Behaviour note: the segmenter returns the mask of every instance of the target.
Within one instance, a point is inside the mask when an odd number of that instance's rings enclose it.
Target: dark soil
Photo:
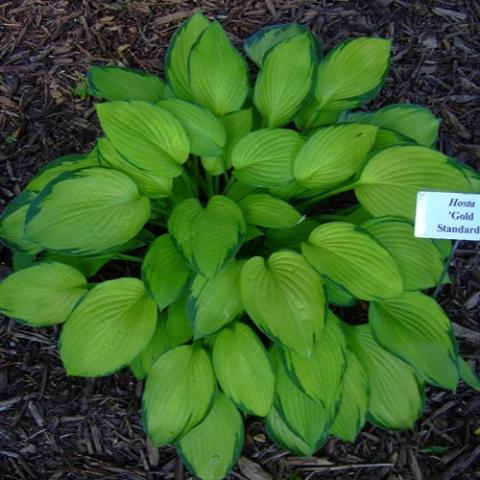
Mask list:
[[[410,102],[428,106],[443,120],[440,143],[441,150],[480,168],[480,0],[421,1],[363,0],[354,1],[236,0],[213,1],[151,0],[108,1],[92,0],[0,0],[0,211],[44,163],[64,154],[90,149],[98,132],[92,101],[73,96],[73,89],[92,63],[116,63],[161,73],[168,39],[180,23],[199,7],[211,18],[218,18],[237,43],[264,24],[297,21],[305,24],[322,38],[327,48],[350,36],[376,35],[393,39],[393,65],[384,91],[375,104]],[[190,479],[178,462],[173,448],[153,449],[146,445],[139,414],[142,386],[126,371],[109,378],[91,380],[67,378],[56,353],[56,328],[35,330],[7,320],[0,321],[0,480],[39,479]],[[480,479],[480,396],[462,383],[455,394],[429,388],[425,413],[412,432],[390,433],[368,426],[353,446],[333,439],[313,458],[294,458],[274,446],[265,438],[260,421],[249,420],[244,456],[231,478],[255,480],[274,479],[384,479],[445,480]],[[480,246],[462,242],[451,267],[451,283],[441,294],[441,303],[458,326],[461,353],[480,367]],[[10,255],[3,249],[0,267],[0,278],[10,273]]]

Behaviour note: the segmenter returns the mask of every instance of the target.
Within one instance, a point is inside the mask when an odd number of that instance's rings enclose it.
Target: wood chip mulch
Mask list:
[[[418,103],[430,107],[442,120],[440,149],[480,170],[480,0],[368,0],[349,1],[255,0],[193,1],[171,0],[0,0],[0,212],[44,163],[66,153],[85,151],[92,146],[98,132],[92,100],[75,97],[72,91],[92,63],[114,63],[161,73],[168,40],[178,25],[196,9],[221,22],[237,44],[262,25],[295,21],[305,24],[322,38],[327,48],[351,36],[376,35],[393,39],[393,65],[385,88],[375,106],[400,102]],[[67,378],[56,354],[57,328],[35,330],[4,319],[0,320],[0,480],[104,479],[108,480],[175,479],[191,478],[178,462],[173,448],[155,449],[146,444],[139,415],[142,386],[126,371],[111,377],[94,380]],[[368,426],[353,446],[333,439],[313,458],[296,458],[273,446],[264,435],[260,421],[249,420],[243,457],[229,479],[265,480],[324,479],[447,480],[480,479],[480,396],[462,383],[454,394],[429,387],[425,413],[412,432],[390,433]],[[452,283],[443,289],[439,300],[455,323],[463,356],[480,368],[480,247],[476,244],[463,242],[457,252],[450,273]],[[1,250],[0,279],[10,272],[10,260],[7,250]]]

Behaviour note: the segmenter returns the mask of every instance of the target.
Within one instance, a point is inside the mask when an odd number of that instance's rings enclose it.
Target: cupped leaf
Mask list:
[[[247,261],[242,271],[241,278],[241,292],[245,309],[257,326],[267,335],[302,355],[310,355],[313,350],[316,340],[320,337],[324,326],[326,307],[324,292],[319,277],[299,254],[287,251],[273,253],[266,262],[262,257],[254,257]]]
[[[307,218],[307,219],[293,227],[286,229],[272,229],[267,231],[266,238],[266,246],[273,250],[287,249],[292,250],[300,250],[301,243],[307,240],[312,230],[318,226],[319,222]]]
[[[123,173],[108,168],[92,167],[72,172],[66,172],[50,182],[32,202],[27,213],[25,231],[28,239],[47,249],[75,255],[89,255],[119,246],[137,235],[149,218],[150,206],[148,198],[141,196],[134,182]]]
[[[214,401],[211,410],[202,422],[182,438],[177,445],[178,452],[183,461],[192,474],[203,480],[222,480],[234,466],[240,456],[244,440],[244,430],[242,417],[231,401],[219,391]]]
[[[324,330],[314,346],[312,354],[308,357],[304,357],[289,349],[283,349],[282,354],[288,371],[295,382],[303,392],[315,401],[323,404],[327,410],[334,415],[338,406],[342,388],[342,379],[345,372],[346,364],[345,358],[346,352],[345,340],[337,319],[333,313],[329,311]]]
[[[187,296],[182,296],[168,307],[167,315],[166,330],[172,344],[173,345],[177,346],[185,343],[192,339],[193,334],[189,322],[187,308]]]
[[[172,98],[159,102],[158,106],[170,112],[182,125],[186,133],[190,143],[190,153],[201,156],[209,156],[220,155],[223,151],[226,141],[226,133],[222,122],[218,119],[207,109],[179,99]]]
[[[153,176],[169,178],[176,177],[182,173],[181,165],[187,160],[189,153],[189,140],[180,122],[168,111],[150,103],[137,101],[116,102],[97,104],[96,108],[101,126],[114,148],[134,166]]]
[[[355,193],[361,205],[375,217],[386,216],[394,216],[403,217],[410,220],[414,219],[417,192],[424,190],[456,192],[471,192],[471,187],[462,170],[441,153],[426,147],[409,145],[392,147],[379,153],[370,159],[363,171],[355,188]]]
[[[384,150],[393,146],[404,145],[410,145],[415,143],[414,141],[395,131],[383,128],[379,128],[374,146],[372,151],[379,151]]]
[[[265,417],[273,405],[275,378],[268,356],[262,343],[253,330],[243,323],[237,322],[232,325],[223,329],[216,337],[213,352],[213,362],[215,374],[222,389],[244,413]]]
[[[262,66],[266,54],[274,47],[281,42],[309,31],[307,28],[300,24],[294,23],[286,23],[288,24],[275,25],[261,28],[243,42],[243,48],[249,58],[260,67]]]
[[[138,100],[150,102],[157,102],[163,98],[165,85],[163,81],[155,75],[136,70],[123,67],[97,65],[89,68],[87,80],[88,93],[96,97],[102,98],[110,101],[127,100]]]
[[[368,219],[362,226],[372,235],[389,251],[396,263],[402,279],[405,290],[421,290],[436,286],[440,280],[443,272],[443,259],[440,251],[431,239],[415,238],[413,225],[400,219],[386,218]]]
[[[188,68],[190,55],[192,48],[204,30],[209,26],[210,22],[202,13],[197,11],[189,19],[185,21],[172,37],[166,58],[165,73],[170,86],[177,97],[186,100],[192,100],[192,95],[190,85],[190,77]]]
[[[365,424],[368,405],[369,393],[368,388],[368,379],[365,371],[358,359],[351,351],[347,351],[347,365],[345,373],[343,377],[343,385],[339,408],[334,422],[332,428],[332,433],[337,437],[345,441],[354,442],[358,434]]]
[[[209,278],[213,278],[218,271],[234,256],[240,246],[245,233],[246,227],[242,212],[234,202],[225,196],[216,195],[210,198],[206,207],[202,206],[198,199],[191,199],[185,200],[176,205],[168,221],[168,229],[174,241],[182,253],[188,264],[193,270]]]
[[[241,109],[249,91],[248,71],[245,61],[236,50],[220,24],[215,21],[210,24],[201,34],[191,51],[189,59],[189,66],[190,84],[192,95],[194,101],[209,108],[215,115],[220,116]]]
[[[174,243],[170,235],[164,234],[159,237],[151,244],[142,264],[142,277],[148,291],[159,307],[163,309],[178,299],[186,287],[190,272]]]
[[[44,261],[51,262],[59,262],[70,266],[81,272],[84,276],[89,277],[94,276],[105,264],[109,262],[114,255],[114,253],[100,256],[81,256],[67,255],[56,252],[46,252],[43,258]]]
[[[363,230],[352,224],[344,222],[331,222],[319,226],[312,231],[307,242],[302,244],[302,253],[309,263],[321,274],[326,276],[346,289],[357,298],[369,300],[394,297],[400,295],[403,289],[402,279],[395,263],[389,252]]]
[[[53,263],[41,262],[13,273],[0,283],[0,312],[8,316],[36,327],[56,324],[64,322],[80,299],[87,293],[87,283],[85,277],[75,268],[59,263]]]
[[[168,334],[167,327],[167,321],[165,313],[162,312],[158,317],[158,318],[155,330],[147,346],[141,353],[139,357],[143,371],[147,374],[149,373],[153,365],[160,356],[177,345],[173,342]]]
[[[423,410],[424,399],[423,388],[411,367],[400,359],[381,347],[372,336],[368,325],[362,325],[353,327],[343,324],[348,348],[356,355],[367,375],[370,395],[368,405],[368,419],[376,425],[389,430],[398,430],[412,428],[415,422],[421,414]]]
[[[152,175],[139,168],[131,163],[117,151],[107,137],[101,137],[97,143],[99,160],[101,165],[109,167],[122,172],[129,176],[136,184],[141,194],[151,198],[163,198],[167,197],[171,194],[173,181],[172,178],[165,178]]]
[[[399,297],[379,302],[372,302],[369,307],[369,322],[372,332],[379,344],[411,365],[418,373],[420,377],[429,383],[455,391],[459,379],[458,364],[458,352],[451,323],[442,309],[435,300],[419,292],[405,292]]]
[[[24,237],[24,233],[26,217],[29,207],[36,195],[32,192],[28,190],[24,190],[7,205],[0,217],[0,241],[15,251],[33,255],[37,254],[42,248],[31,242]]]
[[[297,181],[304,187],[312,189],[328,189],[347,180],[354,175],[364,161],[375,142],[377,127],[358,124],[350,124],[348,125],[338,125],[320,129],[310,137],[295,157],[294,166],[294,174]]]
[[[358,300],[346,289],[326,276],[324,275],[322,279],[325,286],[326,296],[329,303],[340,306],[351,306],[356,304]]]
[[[253,115],[251,109],[245,109],[232,112],[222,117],[221,120],[226,132],[227,141],[225,147],[223,158],[227,167],[232,167],[232,153],[235,146],[241,139],[251,132],[253,125]]]
[[[272,187],[285,185],[294,181],[293,164],[294,158],[304,142],[302,138],[297,132],[287,129],[262,129],[249,134],[237,143],[232,153],[232,164],[235,170],[235,176],[242,182],[249,185],[261,187]]]
[[[143,415],[145,427],[154,444],[160,446],[176,442],[204,419],[208,412],[213,402],[216,386],[212,367],[208,354],[202,348],[195,344],[182,346],[169,350],[158,358],[147,377],[143,398]]]
[[[246,222],[250,224],[268,228],[279,229],[287,229],[293,227],[301,222],[304,218],[301,213],[288,203],[284,201],[267,194],[253,194],[247,196],[239,202],[239,206],[242,210]]]
[[[459,357],[459,370],[461,378],[466,383],[473,388],[478,391],[480,391],[480,378],[476,373],[473,367],[462,358]]]
[[[211,280],[199,274],[194,279],[190,287],[188,295],[188,314],[189,320],[193,333],[195,339],[201,338],[216,332],[243,313],[244,310],[240,293],[240,275],[244,262],[234,262],[228,265],[218,273]]]
[[[264,118],[266,127],[272,128],[284,125],[290,122],[300,109],[312,89],[317,60],[313,35],[309,31],[286,39],[282,41],[268,51],[264,58],[260,72],[256,80],[253,99],[255,105]]]
[[[157,308],[153,301],[149,298],[141,281],[134,278],[120,278],[101,283],[90,290],[81,303],[75,308],[64,326],[60,339],[60,355],[68,375],[91,377],[108,375],[129,364],[148,344],[155,330],[157,318]]]

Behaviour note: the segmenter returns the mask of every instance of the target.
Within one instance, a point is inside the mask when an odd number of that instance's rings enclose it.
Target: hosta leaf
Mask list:
[[[212,366],[207,352],[196,344],[181,346],[170,350],[160,356],[153,366],[147,378],[143,398],[143,414],[145,427],[154,444],[158,446],[176,442],[204,419],[212,404],[216,387]]]
[[[17,319],[35,327],[56,324],[64,322],[77,303],[87,293],[87,283],[85,277],[77,270],[69,266],[58,263],[45,263],[35,264],[17,271],[9,276],[0,283],[0,312],[12,318]]]
[[[148,344],[154,332],[157,318],[157,307],[148,296],[141,281],[134,278],[120,278],[101,283],[93,288],[71,314],[64,327],[60,339],[60,354],[67,374],[87,377],[108,375],[129,364]]]
[[[131,163],[117,151],[107,137],[102,137],[97,141],[98,151],[98,155],[101,165],[109,167],[122,172],[129,176],[136,184],[141,194],[153,198],[161,198],[168,197],[172,190],[173,178],[167,178],[151,175],[142,170]]]
[[[122,67],[110,66],[91,66],[88,72],[87,79],[88,91],[91,95],[111,101],[126,100],[140,100],[155,103],[163,98],[165,85],[159,77],[142,71]]]
[[[307,218],[307,219],[295,226],[288,229],[272,229],[267,231],[266,240],[266,246],[271,249],[278,250],[283,249],[296,250],[300,250],[301,243],[307,240],[312,230],[318,226],[319,222]]]
[[[188,316],[195,340],[216,332],[240,315],[244,312],[240,290],[240,275],[244,262],[234,262],[228,265],[211,279],[209,279],[199,274],[194,279],[191,285],[188,296]]]
[[[430,147],[435,145],[438,135],[440,124],[440,120],[428,109],[417,105],[403,104],[394,104],[382,108],[374,112],[351,112],[346,115],[344,121],[370,124],[397,132],[402,135],[415,141],[416,143]]]
[[[145,283],[147,289],[161,310],[162,309],[174,302],[182,293],[185,289],[189,278],[190,272],[174,243],[170,235],[164,234],[157,238],[151,245],[143,261],[142,268],[142,277]]]
[[[209,22],[207,18],[203,16],[201,12],[196,12],[186,21],[182,25],[173,36],[167,53],[165,69],[166,75],[170,86],[177,97],[187,100],[192,100],[190,85],[190,79],[188,67],[191,49],[196,42],[203,31],[209,26]]]
[[[370,219],[362,226],[382,244],[391,254],[397,265],[402,278],[405,290],[420,290],[429,288],[438,284],[443,271],[443,259],[441,253],[432,240],[414,237],[413,225],[400,219],[387,218]]]
[[[411,367],[397,357],[385,350],[375,341],[370,332],[368,324],[354,327],[344,325],[344,330],[346,334],[348,348],[356,355],[367,375],[369,390],[368,419],[376,425],[389,430],[398,430],[412,428],[415,422],[422,413],[424,400],[423,389]]]
[[[383,128],[378,129],[373,151],[378,151],[383,150],[389,148],[393,146],[404,145],[410,145],[415,143],[414,141],[397,132]]]
[[[272,48],[264,57],[261,69],[256,81],[253,99],[255,105],[265,120],[265,126],[272,128],[284,125],[291,121],[302,106],[305,100],[311,91],[317,60],[313,37],[310,32],[305,32],[282,41]]]
[[[190,153],[201,156],[209,156],[220,155],[223,151],[226,141],[226,134],[225,129],[221,121],[216,118],[211,112],[204,108],[179,99],[170,98],[161,102],[157,105],[170,112],[182,125],[186,133],[190,143]]]
[[[190,84],[193,100],[197,103],[204,105],[216,115],[221,116],[241,108],[245,100],[249,90],[247,65],[244,60],[234,47],[219,23],[215,21],[210,24],[201,34],[191,51],[189,62]]]
[[[191,268],[206,277],[211,278],[225,265],[228,260],[234,256],[242,241],[246,227],[242,212],[236,204],[226,197],[217,195],[210,198],[207,206],[203,208],[198,199],[190,199],[180,202],[174,209],[168,221],[168,227],[170,234]]]
[[[303,357],[291,350],[287,349],[282,350],[287,369],[301,390],[313,400],[323,404],[328,412],[334,413],[337,407],[341,393],[342,381],[346,366],[345,361],[345,343],[344,336],[339,326],[338,320],[333,313],[329,312],[323,332],[315,344],[310,357]]]
[[[261,67],[267,52],[279,43],[283,41],[308,32],[307,28],[302,25],[295,23],[290,23],[286,24],[276,25],[261,28],[243,42],[243,48],[249,58],[260,67]]]
[[[368,381],[366,373],[356,356],[351,352],[347,350],[347,365],[343,381],[343,386],[339,409],[332,428],[332,433],[337,437],[345,441],[354,442],[358,434],[365,424],[368,405],[369,392],[368,391]]]
[[[149,373],[153,365],[160,356],[177,345],[173,342],[168,334],[167,327],[167,321],[165,313],[162,312],[158,318],[155,330],[148,344],[139,357],[145,374]]]
[[[187,296],[182,296],[175,302],[168,307],[166,330],[172,344],[176,346],[183,344],[192,339],[193,334],[189,322],[187,310]]]
[[[307,260],[320,274],[325,275],[345,288],[355,297],[367,300],[394,297],[401,294],[403,286],[399,271],[393,259],[386,249],[364,231],[355,225],[344,222],[332,222],[321,225],[313,230],[310,235],[307,243],[302,243],[302,253]]]
[[[37,254],[42,248],[24,238],[24,231],[27,212],[32,202],[36,195],[32,192],[28,190],[24,190],[8,204],[0,217],[0,241],[2,242],[14,251],[21,252],[33,255]]]
[[[177,446],[179,455],[192,474],[203,480],[222,480],[233,467],[240,456],[244,440],[244,434],[243,419],[231,401],[223,393],[218,393],[208,414],[202,422],[180,440]]]
[[[180,175],[182,171],[181,165],[187,160],[189,153],[189,143],[188,138],[180,122],[169,112],[153,104],[137,101],[104,103],[95,105],[101,126],[114,148],[134,166],[153,176],[170,178]]]
[[[232,153],[232,163],[235,170],[235,176],[242,182],[249,185],[261,187],[272,187],[285,185],[294,181],[293,170],[293,163],[295,156],[305,141],[296,131],[285,129],[262,129],[249,134],[237,143]]]
[[[266,351],[262,343],[253,330],[243,323],[237,322],[232,325],[223,329],[217,336],[214,344],[213,355],[213,362],[215,374],[222,389],[244,413],[260,416],[266,416],[273,405],[275,377]]]
[[[247,261],[242,271],[241,278],[241,294],[246,311],[258,327],[267,335],[302,355],[310,355],[314,347],[315,342],[320,336],[324,326],[326,305],[324,293],[319,277],[299,254],[287,251],[280,251],[271,255],[267,261],[260,257],[254,257]]]
[[[473,369],[464,359],[459,357],[459,370],[461,378],[466,383],[473,388],[478,391],[480,391],[480,379]]]
[[[458,352],[451,323],[442,309],[435,300],[419,292],[405,292],[399,297],[379,302],[372,302],[369,307],[369,322],[374,336],[382,346],[407,362],[416,370],[421,378],[428,382],[455,391],[459,379],[458,366]]]
[[[72,172],[66,172],[50,182],[32,202],[27,213],[25,232],[28,239],[47,249],[75,255],[88,255],[119,246],[137,235],[149,218],[150,206],[148,198],[141,196],[134,182],[123,173],[106,168],[92,167]]]
[[[340,306],[351,306],[357,303],[357,299],[346,289],[337,283],[325,276],[323,276],[322,279],[325,286],[326,296],[329,303]]]
[[[299,389],[293,382],[279,359],[275,359],[275,351],[273,351],[271,356],[275,368],[276,380],[276,390],[275,407],[287,427],[304,442],[307,444],[312,452],[317,451],[324,443],[327,439],[332,420],[331,412],[328,412],[324,405],[314,401]]]
[[[250,194],[238,203],[243,212],[244,217],[247,223],[268,228],[281,229],[287,229],[293,227],[301,222],[304,218],[301,213],[288,203],[284,201],[267,194]]]
[[[308,139],[306,143],[299,151],[294,162],[294,176],[303,187],[314,189],[328,189],[351,178],[366,159],[368,153],[374,145],[377,128],[369,125],[350,124],[348,125],[338,125],[320,129]]]
[[[94,256],[90,257],[67,255],[56,252],[47,252],[42,259],[45,261],[62,263],[73,267],[78,270],[87,277],[94,276],[105,264],[109,262],[114,255],[113,253],[102,256]]]
[[[416,193],[421,190],[446,191],[453,192],[457,191],[470,192],[471,188],[463,172],[442,153],[422,146],[396,146],[383,151],[371,158],[362,172],[359,180],[355,188],[355,193],[361,205],[375,217],[384,216],[398,216],[411,220],[415,217]]]

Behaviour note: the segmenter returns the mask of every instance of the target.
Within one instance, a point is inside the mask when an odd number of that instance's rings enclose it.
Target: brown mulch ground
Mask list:
[[[44,163],[64,154],[88,149],[98,133],[91,100],[74,97],[71,90],[92,63],[115,62],[161,73],[168,39],[181,21],[188,17],[195,8],[201,8],[209,17],[218,19],[238,42],[263,25],[291,21],[303,22],[321,36],[327,47],[350,36],[375,35],[393,38],[393,66],[384,92],[376,105],[401,101],[428,105],[443,121],[440,148],[480,169],[480,0],[420,1],[365,0],[351,1],[226,0],[222,1],[142,0],[119,1],[81,0],[0,0],[0,211]],[[127,372],[94,381],[66,377],[56,352],[56,328],[34,330],[3,319],[0,323],[0,479],[189,479],[177,462],[173,448],[153,449],[146,447],[139,416],[142,385]],[[480,396],[461,383],[456,394],[429,388],[425,414],[413,431],[392,434],[368,426],[353,446],[332,439],[313,459],[293,458],[266,441],[260,422],[249,422],[243,460],[230,478],[258,480],[272,479],[384,479],[445,480],[480,479]],[[440,301],[454,322],[462,326],[460,345],[463,355],[480,366],[480,258],[478,245],[461,244],[451,270],[452,284],[443,290]],[[5,249],[0,264],[0,278],[9,273],[10,259]]]

